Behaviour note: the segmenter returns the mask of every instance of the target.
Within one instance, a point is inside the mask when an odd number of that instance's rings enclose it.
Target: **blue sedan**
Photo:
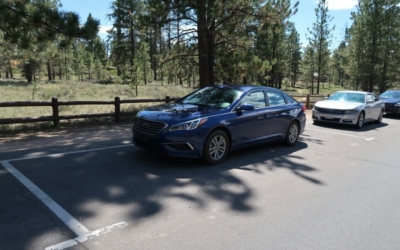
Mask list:
[[[200,89],[182,98],[174,103],[160,105],[149,107],[139,112],[135,118],[132,130],[134,144],[148,150],[165,153],[171,156],[178,157],[204,158],[207,163],[212,164],[222,163],[230,151],[253,145],[260,144],[267,142],[280,140],[284,141],[286,145],[291,146],[296,143],[300,134],[304,131],[306,122],[305,107],[284,92],[274,88],[245,85],[241,86],[225,85],[216,85]]]

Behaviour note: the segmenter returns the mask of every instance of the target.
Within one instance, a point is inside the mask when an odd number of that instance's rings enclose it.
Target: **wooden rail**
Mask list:
[[[87,118],[114,117],[116,122],[120,121],[122,116],[128,116],[136,114],[136,111],[124,112],[121,111],[121,104],[138,103],[163,102],[168,103],[176,100],[179,98],[171,98],[167,95],[165,99],[148,99],[126,100],[121,100],[116,96],[114,101],[79,101],[63,102],[59,102],[57,98],[52,98],[52,102],[6,102],[0,103],[0,108],[5,107],[22,107],[43,106],[52,107],[52,116],[29,117],[23,118],[10,118],[0,119],[0,124],[7,124],[26,123],[37,122],[52,121],[55,127],[58,125],[60,120]],[[114,113],[81,114],[77,115],[73,115],[63,116],[59,114],[59,106],[67,106],[69,105],[114,105],[115,111]]]
[[[311,105],[315,104],[317,101],[330,97],[330,94],[324,95],[312,95],[309,94],[305,95],[292,95],[290,96],[294,98],[298,101],[305,103],[306,108],[308,109],[312,107]],[[319,100],[313,101],[311,100],[311,98],[317,99]]]
[[[21,118],[8,118],[0,119],[0,124],[7,124],[26,123],[37,122],[52,121],[55,127],[58,125],[60,120],[87,118],[114,117],[116,122],[120,122],[122,116],[136,115],[136,111],[124,112],[121,111],[121,104],[140,103],[163,102],[168,103],[176,100],[180,98],[171,98],[167,95],[165,99],[146,99],[126,100],[122,100],[118,97],[115,97],[114,101],[81,101],[59,102],[57,98],[52,98],[52,102],[6,102],[0,103],[0,108],[5,107],[22,107],[43,106],[52,107],[52,116],[31,117]],[[59,106],[68,106],[69,105],[114,105],[115,111],[114,113],[83,114],[63,116],[59,114]],[[317,103],[315,101],[311,101],[311,98],[318,99],[322,99],[330,96],[316,95],[291,95],[291,96],[304,104],[308,108],[312,107],[309,105]]]

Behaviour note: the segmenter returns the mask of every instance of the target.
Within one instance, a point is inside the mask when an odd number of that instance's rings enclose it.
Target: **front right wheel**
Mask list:
[[[203,155],[204,159],[208,164],[213,165],[218,164],[224,161],[229,151],[229,139],[225,132],[221,130],[216,130],[208,136],[204,146]]]

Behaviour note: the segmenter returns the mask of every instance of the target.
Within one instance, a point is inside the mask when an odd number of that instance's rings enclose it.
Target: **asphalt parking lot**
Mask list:
[[[169,158],[144,151],[130,144],[130,133],[124,138],[106,140],[102,138],[53,144],[49,143],[39,147],[28,147],[0,152],[0,249],[254,249],[400,249],[400,177],[399,150],[400,118],[385,117],[382,124],[368,123],[361,129],[328,125],[313,125],[309,117],[305,133],[294,147],[288,147],[275,143],[231,153],[225,163],[215,166],[208,166],[199,160]]]

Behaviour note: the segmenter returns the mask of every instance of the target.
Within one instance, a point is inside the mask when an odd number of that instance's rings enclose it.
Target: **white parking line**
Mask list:
[[[358,136],[347,134],[334,132],[325,130],[322,130],[314,129],[307,128],[304,130],[308,131],[306,130],[318,131],[320,132],[333,134],[338,135],[350,137],[363,139],[367,141],[370,141],[375,139],[372,137],[368,138],[366,137]]]
[[[52,211],[76,234],[79,235],[86,234],[90,232],[85,226],[80,223],[67,212],[38,187],[28,179],[20,172],[16,169],[8,162],[2,160],[1,164],[15,177],[37,197]]]
[[[52,246],[45,248],[45,250],[60,250],[68,248],[78,244],[78,242],[81,243],[107,233],[111,232],[113,229],[126,227],[128,223],[124,222],[120,222],[102,229],[96,230],[85,235],[76,237],[75,239],[68,240]]]
[[[112,229],[117,228],[122,228],[127,226],[127,222],[120,222],[116,224],[98,230],[92,231],[88,229],[65,210],[53,200],[43,191],[26,177],[7,161],[1,161],[0,164],[17,179],[40,200],[64,223],[67,227],[78,236],[75,238],[46,248],[46,250],[61,250],[86,241],[104,234],[111,232]],[[84,151],[87,152],[88,150]]]

